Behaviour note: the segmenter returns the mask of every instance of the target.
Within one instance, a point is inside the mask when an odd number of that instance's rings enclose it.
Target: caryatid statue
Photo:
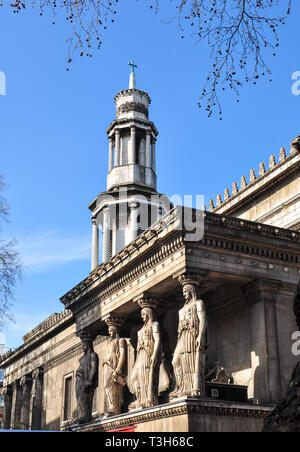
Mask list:
[[[106,358],[103,363],[104,388],[105,394],[105,415],[110,416],[120,414],[121,410],[123,388],[126,383],[124,377],[123,372],[127,351],[127,344],[125,339],[119,337],[119,331],[123,321],[122,319],[110,317],[110,318],[106,320],[108,327],[109,338],[107,342],[107,349]]]
[[[205,384],[204,377],[206,361],[206,343],[207,321],[205,305],[202,300],[197,298],[196,286],[197,282],[187,277],[183,277],[179,279],[183,287],[183,293],[185,300],[185,305],[179,310],[178,336],[172,362],[176,383],[175,389],[170,395],[170,399],[186,396],[205,396]]]
[[[93,398],[95,390],[98,385],[98,365],[99,361],[98,356],[93,349],[93,343],[94,335],[90,335],[89,333],[84,333],[79,336],[82,342],[83,354],[79,361],[79,367],[76,372],[76,393],[78,417],[78,423],[88,423],[91,419]]]
[[[149,298],[139,300],[138,303],[141,308],[141,316],[144,324],[137,334],[137,341],[136,358],[129,383],[130,392],[135,395],[136,399],[129,407],[129,410],[139,408],[151,407],[158,404],[158,394],[166,390],[169,385],[169,378],[162,360],[161,339],[159,324],[155,319],[154,310],[158,304],[158,300]]]

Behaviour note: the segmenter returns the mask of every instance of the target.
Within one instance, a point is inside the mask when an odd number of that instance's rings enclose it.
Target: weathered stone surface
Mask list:
[[[94,338],[88,334],[82,334],[81,338],[84,355],[79,359],[79,367],[76,372],[76,393],[78,417],[77,422],[80,423],[85,423],[90,421],[92,416],[92,405],[95,388],[98,386],[98,367],[99,361],[98,356],[94,351],[92,342]]]

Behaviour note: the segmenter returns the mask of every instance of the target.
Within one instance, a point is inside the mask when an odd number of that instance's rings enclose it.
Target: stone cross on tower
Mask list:
[[[136,76],[135,71],[134,69],[138,67],[136,66],[138,65],[134,64],[134,60],[130,60],[132,61],[127,64],[130,66],[131,66],[130,78],[129,83],[129,89],[136,89]]]

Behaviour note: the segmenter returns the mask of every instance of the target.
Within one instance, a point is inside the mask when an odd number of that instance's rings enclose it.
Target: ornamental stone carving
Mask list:
[[[144,114],[148,119],[148,108],[144,105],[140,103],[134,102],[127,102],[119,106],[117,113],[117,117],[119,117],[121,113],[126,113],[131,111],[135,111]]]
[[[119,331],[123,321],[122,319],[114,318],[110,318],[106,320],[108,326],[109,338],[107,344],[107,349],[106,358],[103,363],[104,388],[105,400],[105,415],[107,416],[116,415],[121,413],[122,395],[123,388],[126,384],[123,372],[127,351],[127,347],[126,340],[119,337]]]
[[[98,385],[98,365],[99,361],[98,356],[93,349],[93,343],[94,335],[90,335],[89,333],[80,334],[80,338],[82,342],[83,354],[79,361],[79,367],[76,373],[76,393],[78,417],[78,423],[85,423],[91,420],[93,398],[95,390]]]
[[[177,343],[174,353],[172,363],[174,371],[176,385],[174,390],[170,395],[170,399],[186,396],[205,396],[205,383],[206,353],[206,342],[207,322],[205,305],[203,301],[197,298],[196,286],[197,282],[187,276],[179,279],[183,287],[183,294],[186,302],[179,312],[178,334]]]
[[[129,384],[130,392],[135,395],[136,399],[129,407],[129,410],[154,406],[158,404],[158,395],[169,387],[169,378],[162,359],[161,338],[159,323],[155,319],[154,310],[158,303],[158,300],[152,299],[142,299],[137,302],[141,308],[141,316],[144,324],[137,334],[137,345],[136,358]]]

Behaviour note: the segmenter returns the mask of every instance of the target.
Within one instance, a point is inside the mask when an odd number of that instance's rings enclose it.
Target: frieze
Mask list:
[[[241,240],[235,239],[231,240],[226,236],[207,234],[202,240],[192,247],[200,248],[208,250],[214,247],[217,252],[221,252],[222,254],[221,258],[225,260],[225,255],[236,255],[236,253],[248,257],[255,258],[256,261],[269,261],[270,259],[279,261],[288,265],[299,267],[300,257],[300,253],[285,251],[278,251],[278,249],[274,247],[264,245],[262,246],[254,244],[253,241]]]

